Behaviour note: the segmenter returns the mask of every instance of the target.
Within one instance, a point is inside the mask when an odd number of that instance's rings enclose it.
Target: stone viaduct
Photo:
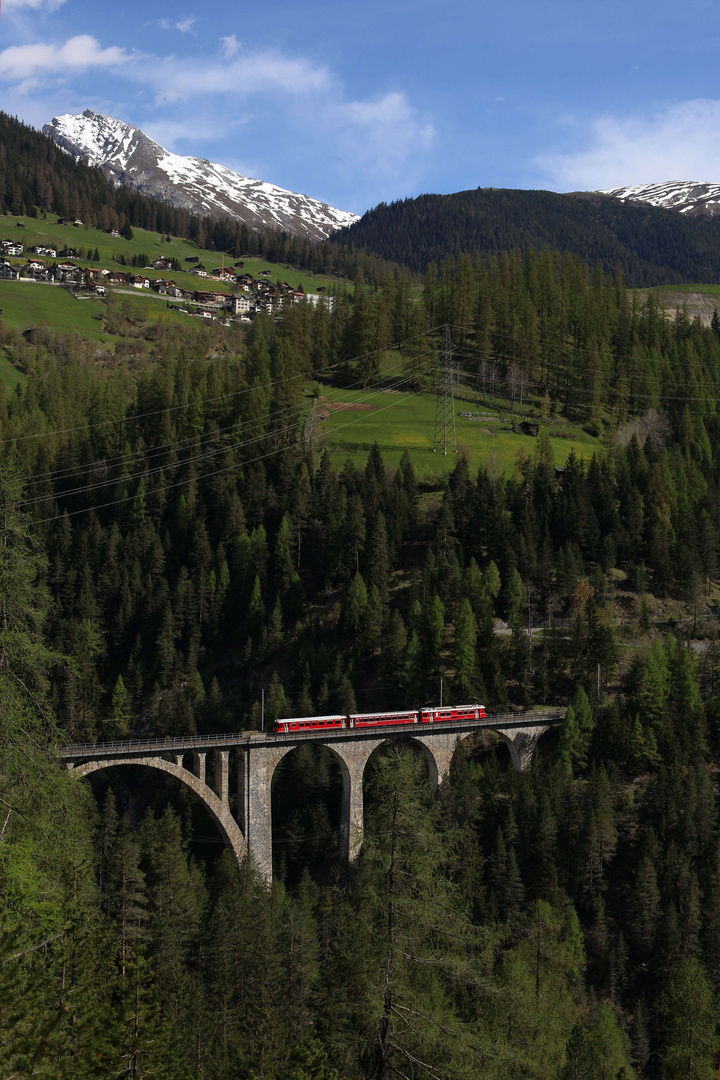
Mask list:
[[[340,855],[353,860],[361,847],[363,835],[363,779],[366,762],[377,747],[390,740],[409,739],[420,747],[426,760],[431,782],[436,789],[448,772],[458,740],[482,728],[496,733],[508,747],[514,768],[520,771],[530,763],[537,741],[548,728],[562,720],[566,709],[558,707],[509,715],[496,715],[481,719],[421,726],[413,724],[381,729],[342,729],[298,734],[250,733],[201,737],[154,739],[67,746],[58,752],[74,775],[84,777],[102,769],[130,765],[157,769],[180,780],[204,802],[239,863],[248,850],[268,882],[272,876],[272,824],[271,791],[273,773],[284,756],[301,744],[314,741],[332,751],[342,773],[342,793]],[[230,771],[231,752],[234,758],[236,775],[235,811],[231,810]],[[208,754],[212,759],[212,770],[208,770]]]

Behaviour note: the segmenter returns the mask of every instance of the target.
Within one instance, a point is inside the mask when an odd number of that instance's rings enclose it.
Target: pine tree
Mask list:
[[[346,629],[351,632],[353,636],[357,639],[368,605],[368,595],[366,585],[362,576],[358,571],[352,579],[348,587],[344,606],[343,619]]]
[[[686,958],[681,961],[678,969],[665,993],[662,1005],[664,1025],[661,1055],[661,1076],[667,1080],[684,1080],[689,1077],[713,1075],[717,1062],[717,1033],[718,1021],[717,1006],[702,965],[695,958]]]
[[[456,674],[462,695],[467,696],[471,690],[475,670],[476,660],[477,632],[473,611],[469,600],[465,598],[461,604],[455,627],[455,662]]]
[[[441,651],[444,639],[445,621],[445,608],[438,595],[434,594],[427,604],[423,613],[423,623],[424,635],[423,648],[425,668],[428,675],[439,670]]]
[[[126,737],[131,727],[132,709],[132,699],[126,688],[121,673],[116,682],[112,697],[111,708],[111,715],[114,729],[113,733],[114,737],[121,738]]]
[[[598,1007],[591,1027],[587,1035],[587,1043],[592,1065],[592,1075],[599,1080],[616,1080],[620,1076],[628,1079],[632,1076],[632,1068],[630,1060],[630,1041],[627,1034],[620,1026],[614,1010],[608,1002],[602,1002]]]
[[[363,641],[366,653],[373,657],[380,647],[383,623],[383,608],[382,599],[378,587],[373,583],[370,587],[367,604],[363,619]]]
[[[655,869],[652,861],[648,856],[644,856],[639,865],[632,900],[632,917],[631,926],[635,943],[639,954],[646,963],[651,956],[655,941],[655,937],[660,916],[660,896]]]
[[[566,767],[584,769],[587,765],[594,725],[594,719],[591,707],[586,693],[582,686],[578,686],[573,696],[572,701],[567,710],[561,729],[559,751],[561,760],[565,763]]]

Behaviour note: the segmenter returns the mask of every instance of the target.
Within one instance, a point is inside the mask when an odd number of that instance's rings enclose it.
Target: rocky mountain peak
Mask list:
[[[82,114],[57,116],[42,131],[76,159],[99,167],[118,184],[128,185],[141,193],[202,216],[231,217],[253,228],[275,228],[316,241],[324,239],[332,232],[357,220],[357,215],[338,209],[302,194],[294,193],[267,182],[245,177],[226,167],[204,159],[174,154],[128,123],[86,109]]]

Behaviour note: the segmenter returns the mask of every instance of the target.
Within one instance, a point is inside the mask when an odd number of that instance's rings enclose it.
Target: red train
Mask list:
[[[329,729],[390,727],[413,724],[425,724],[480,719],[487,716],[485,706],[476,704],[464,706],[428,707],[413,711],[385,713],[369,713],[346,715],[341,714],[306,718],[285,718],[276,720],[274,729],[276,733],[299,733],[305,731],[320,731]]]

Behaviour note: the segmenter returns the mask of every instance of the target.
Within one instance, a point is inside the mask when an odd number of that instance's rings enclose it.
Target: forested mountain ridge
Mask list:
[[[134,369],[97,365],[95,344],[39,327],[31,341],[3,327],[0,344],[28,375],[27,389],[0,396],[0,529],[0,927],[0,1062],[8,1077],[146,1077],[150,1080],[385,1080],[393,1075],[466,1080],[684,1079],[714,1075],[720,990],[720,839],[715,764],[720,754],[720,691],[716,614],[720,517],[720,333],[626,293],[620,273],[609,277],[569,254],[448,259],[428,272],[421,303],[413,302],[403,278],[337,295],[333,310],[304,303],[252,324],[242,342],[229,330],[159,323],[152,354]],[[544,736],[530,770],[515,775],[498,749],[478,742],[458,751],[437,802],[409,756],[377,754],[366,777],[367,833],[360,863],[349,871],[333,864],[341,786],[331,757],[314,748],[290,754],[274,780],[276,886],[268,891],[252,869],[213,855],[213,832],[171,788],[117,775],[96,809],[86,788],[57,769],[49,747],[59,741],[258,727],[264,687],[267,723],[274,717],[436,699],[442,674],[447,701],[484,701],[489,709],[562,699],[571,705],[561,731]],[[561,472],[551,465],[549,426],[503,477],[491,454],[473,475],[461,454],[443,487],[423,491],[409,450],[393,471],[377,445],[362,465],[336,464],[302,437],[302,390],[320,377],[338,387],[386,381],[385,351],[409,381],[425,379],[447,321],[465,377],[495,394],[522,363],[532,407],[547,418],[570,415],[603,434],[603,450],[585,464],[570,449]],[[661,604],[683,619],[669,635]]]
[[[481,188],[448,195],[424,195],[378,206],[364,214],[359,221],[335,234],[334,239],[423,272],[427,265],[464,252],[499,255],[502,251],[550,248],[570,251],[593,266],[599,262],[608,273],[619,265],[629,286],[641,287],[690,281],[717,282],[720,251],[720,221],[706,219],[691,219],[674,211],[620,200],[600,193],[584,194],[580,197],[549,192]]]

